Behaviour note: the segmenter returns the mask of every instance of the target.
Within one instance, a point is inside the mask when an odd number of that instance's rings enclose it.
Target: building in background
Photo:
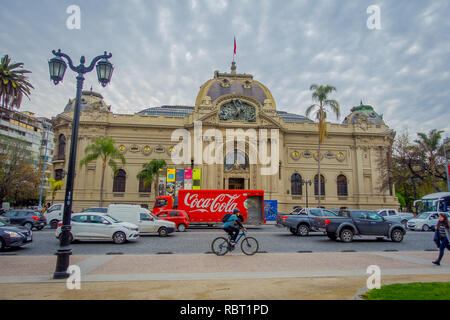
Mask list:
[[[277,200],[277,209],[283,212],[290,211],[293,207],[306,205],[306,186],[300,183],[305,180],[313,181],[308,190],[310,207],[317,205],[318,195],[318,125],[304,116],[279,110],[269,89],[250,75],[237,73],[234,62],[230,73],[214,72],[214,76],[200,87],[194,106],[169,106],[151,107],[134,114],[114,114],[99,93],[85,90],[82,95],[77,156],[78,163],[85,155],[83,150],[100,136],[111,136],[126,159],[126,165],[114,175],[110,167],[106,169],[104,188],[104,205],[115,203],[133,203],[153,207],[156,190],[143,190],[136,176],[143,164],[153,159],[164,159],[168,165],[159,175],[158,180],[166,185],[158,188],[159,193],[176,194],[178,169],[178,185],[182,185],[182,170],[184,170],[184,187],[195,189],[265,189],[265,200]],[[388,165],[383,159],[391,148],[395,134],[371,106],[360,104],[345,119],[343,123],[328,123],[328,135],[321,149],[322,200],[321,204],[328,208],[361,208],[370,209],[399,206],[393,189],[380,191],[382,173]],[[210,165],[196,163],[193,158],[181,165],[175,165],[171,158],[171,153],[178,142],[171,142],[171,136],[175,129],[185,129],[194,137],[194,121],[201,121],[203,133],[210,129],[219,130],[225,138],[227,129],[254,129],[259,135],[260,129],[270,129],[279,129],[279,160],[276,175],[262,175],[260,169],[268,165],[250,163],[248,142],[242,151],[237,145],[228,155],[224,147],[222,162]],[[74,211],[98,205],[99,201],[101,174],[101,164],[99,160],[81,168],[77,163],[73,203]],[[62,180],[67,167],[74,103],[71,98],[61,114],[52,119],[56,144],[54,163],[54,177]],[[208,136],[202,136],[202,151],[215,141]],[[65,194],[64,189],[57,193],[56,200],[62,202]],[[305,101],[297,110],[303,110],[311,101]],[[270,139],[267,149],[271,149]]]

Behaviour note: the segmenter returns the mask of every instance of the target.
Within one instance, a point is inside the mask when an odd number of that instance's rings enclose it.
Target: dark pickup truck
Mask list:
[[[297,211],[293,214],[285,215],[280,215],[280,222],[277,221],[277,225],[285,227],[289,229],[292,234],[300,236],[308,236],[311,231],[319,231],[318,227],[314,219],[317,217],[335,217],[339,215],[332,211],[324,209],[318,208],[305,208]]]
[[[335,240],[338,238],[345,243],[352,242],[354,236],[375,236],[378,238],[386,238],[390,239],[394,242],[401,242],[406,232],[405,227],[400,222],[390,221],[387,220],[375,212],[366,210],[346,210],[344,213],[347,217],[316,217],[314,220],[320,230],[324,230],[330,239]]]

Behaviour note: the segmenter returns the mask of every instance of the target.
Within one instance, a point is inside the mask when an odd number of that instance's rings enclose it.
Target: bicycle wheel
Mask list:
[[[244,254],[249,255],[254,255],[258,250],[259,246],[258,242],[255,238],[251,237],[245,237],[241,242],[241,249]]]
[[[211,247],[213,253],[219,256],[223,256],[224,255],[228,252],[229,248],[229,244],[227,239],[223,237],[218,237],[212,242]]]

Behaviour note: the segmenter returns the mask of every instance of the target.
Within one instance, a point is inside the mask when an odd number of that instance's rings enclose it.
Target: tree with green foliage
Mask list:
[[[13,109],[14,107],[19,108],[24,94],[28,99],[32,89],[34,89],[33,85],[28,81],[28,77],[24,75],[32,72],[24,69],[23,68],[23,63],[11,63],[11,59],[7,54],[0,60],[0,99],[2,107]]]
[[[147,163],[144,163],[142,167],[143,169],[137,174],[137,178],[143,180],[144,187],[150,185],[154,182],[155,197],[156,199],[158,187],[158,176],[159,170],[165,168],[167,165],[165,161],[166,160],[158,159],[154,159]]]
[[[85,148],[85,156],[80,162],[80,168],[89,163],[98,159],[100,159],[102,164],[102,170],[100,192],[100,197],[99,206],[102,207],[103,205],[103,200],[104,178],[107,165],[112,169],[115,175],[119,169],[117,161],[119,161],[123,166],[126,162],[125,158],[121,152],[116,148],[115,144],[115,140],[110,137],[98,137],[94,143],[90,145]]]
[[[325,121],[327,117],[328,107],[335,115],[339,120],[340,114],[340,108],[339,103],[335,100],[329,99],[328,97],[333,91],[337,91],[335,87],[328,85],[325,86],[321,85],[313,84],[310,88],[311,91],[313,91],[312,96],[312,100],[319,103],[318,104],[314,104],[307,108],[306,112],[306,116],[309,117],[311,113],[314,109],[317,109],[315,117],[318,122],[318,131],[319,135],[318,146],[318,207],[320,207],[321,193],[321,175],[320,171],[321,155],[321,145],[324,141],[325,136],[327,136],[327,125]]]
[[[63,186],[63,181],[61,180],[56,180],[53,178],[51,178],[47,180],[47,183],[50,184],[51,188],[51,196],[52,198],[51,205],[53,205],[55,196],[57,191],[61,190]]]

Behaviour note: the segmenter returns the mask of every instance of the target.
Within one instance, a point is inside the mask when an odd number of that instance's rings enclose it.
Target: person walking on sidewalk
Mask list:
[[[440,263],[443,257],[446,247],[449,251],[450,249],[450,242],[449,244],[450,236],[450,227],[447,215],[445,213],[441,213],[440,215],[439,213],[439,221],[436,227],[435,242],[439,249],[439,255],[438,259],[432,262],[432,263],[436,265],[440,265]]]

